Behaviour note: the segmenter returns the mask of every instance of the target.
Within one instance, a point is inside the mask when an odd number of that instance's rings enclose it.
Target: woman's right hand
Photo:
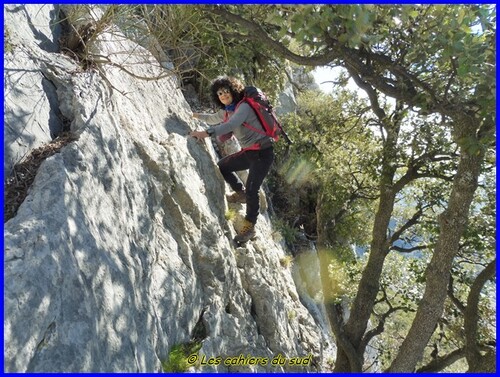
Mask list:
[[[189,134],[189,136],[196,138],[198,141],[202,140],[207,137],[209,137],[208,133],[205,131],[191,131]]]

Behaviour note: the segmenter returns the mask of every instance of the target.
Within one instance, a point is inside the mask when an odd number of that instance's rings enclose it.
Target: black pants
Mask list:
[[[242,191],[244,187],[246,191],[246,219],[254,224],[256,223],[259,212],[259,190],[265,178],[269,171],[274,159],[273,147],[262,150],[257,150],[241,151],[221,159],[218,163],[219,168],[225,180],[231,187],[235,191]],[[245,187],[235,172],[244,170],[249,169],[249,172]]]

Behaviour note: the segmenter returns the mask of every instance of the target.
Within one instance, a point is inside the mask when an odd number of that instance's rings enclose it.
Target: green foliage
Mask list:
[[[299,107],[296,112],[283,118],[283,123],[294,142],[289,158],[280,163],[285,152],[281,143],[277,145],[277,173],[270,183],[273,193],[273,201],[281,216],[287,221],[303,227],[308,234],[316,234],[319,225],[335,223],[335,232],[325,229],[323,246],[334,247],[349,243],[366,244],[371,215],[369,215],[374,196],[376,173],[373,169],[378,152],[376,138],[371,130],[365,127],[364,112],[367,105],[353,94],[343,90],[334,96],[311,91],[301,94],[298,98]]]
[[[224,218],[225,216],[226,221],[231,221],[235,219],[237,215],[237,211],[234,209],[229,208],[225,213]]]
[[[353,250],[346,246],[333,249],[321,249],[317,252],[321,262],[328,266],[328,273],[329,277],[327,287],[323,286],[323,295],[325,302],[334,303],[350,302],[355,297],[358,284],[361,276],[361,272],[367,261],[363,258],[357,260],[352,258]],[[297,263],[301,263],[300,259]]]
[[[197,59],[191,67],[191,71],[185,72],[184,77],[186,81],[194,77],[199,81],[200,91],[204,91],[209,82],[217,76],[226,74],[238,77],[248,85],[254,85],[259,87],[263,90],[274,100],[283,86],[285,77],[283,67],[283,60],[264,47],[262,42],[247,39],[236,26],[221,20],[205,12],[206,6],[165,5],[152,7],[161,9],[162,13],[174,13],[176,17],[169,17],[169,25],[174,23],[181,31],[168,38],[168,42],[165,47],[170,48],[173,41],[178,40],[177,45],[183,55],[187,49],[195,51]],[[243,11],[253,12],[258,11],[259,7],[242,7]],[[177,13],[181,13],[184,17],[178,17]],[[164,28],[158,27],[159,31],[163,32]]]
[[[231,11],[254,21],[273,38],[294,53],[306,57],[324,54],[328,49],[345,47],[372,53],[372,57],[385,56],[395,63],[386,64],[389,60],[378,59],[370,62],[374,74],[390,76],[388,69],[407,90],[414,91],[416,106],[423,111],[429,111],[440,100],[449,103],[460,103],[465,100],[478,105],[480,117],[490,117],[493,122],[495,118],[495,41],[496,9],[492,4],[478,5],[354,5],[314,5],[298,6],[284,5],[259,7],[259,11],[254,11],[254,7],[231,7]],[[413,76],[410,80],[400,72],[407,72]],[[425,84],[416,85],[416,79]]]
[[[279,233],[285,242],[285,243],[289,245],[293,245],[296,241],[299,234],[298,229],[294,228],[289,225],[284,221],[281,219],[277,218],[273,220],[273,226]]]
[[[261,41],[246,38],[241,29],[234,25],[211,15],[207,16],[206,10],[207,6],[168,6],[168,8],[179,8],[184,9],[195,18],[189,25],[183,25],[193,31],[192,39],[197,50],[201,52],[199,60],[193,70],[201,77],[200,84],[200,89],[204,88],[214,77],[225,74],[239,77],[248,85],[254,85],[259,87],[267,93],[271,100],[276,101],[277,95],[283,87],[285,78],[283,59],[267,49]],[[238,7],[241,11],[248,13],[252,16],[262,13],[263,8],[258,6]]]
[[[397,353],[400,346],[413,321],[414,313],[423,294],[425,283],[423,276],[429,257],[425,254],[420,258],[405,257],[396,253],[392,253],[387,256],[381,281],[381,290],[377,300],[378,304],[374,307],[373,326],[377,325],[384,313],[396,309],[385,321],[385,331],[379,336],[378,341],[383,346],[378,348],[378,358],[381,363],[381,369],[384,370],[388,367]]]
[[[174,372],[187,372],[191,365],[187,361],[188,357],[193,354],[197,353],[201,347],[201,343],[190,342],[192,343],[174,345],[171,349],[167,360],[162,362],[162,366],[163,372],[171,373]]]
[[[167,52],[177,71],[184,81],[191,81],[200,80],[206,83],[219,74],[223,74],[227,64],[223,64],[227,57],[227,47],[222,41],[222,37],[216,23],[207,21],[199,7],[180,5],[139,5],[134,7],[136,12],[145,22],[149,31],[156,39],[163,50]],[[220,67],[224,67],[222,73]]]
[[[280,166],[279,172],[284,178],[281,184],[288,185],[288,191],[281,189],[290,198],[284,207],[300,213],[305,207],[289,206],[305,194],[304,183],[314,181],[315,214],[325,218],[325,223],[340,219],[327,233],[336,237],[330,241],[329,261],[330,285],[325,296],[337,303],[355,296],[363,262],[352,262],[352,251],[344,246],[354,243],[369,244],[371,224],[380,156],[379,150],[383,141],[374,129],[361,127],[371,124],[369,113],[363,121],[363,102],[349,101],[349,96],[323,96],[317,92],[299,97],[299,107],[296,113],[286,118],[287,130],[296,142],[290,158]],[[403,257],[398,254],[389,254],[380,283],[386,299],[375,306],[374,321],[390,308],[399,308],[386,322],[385,330],[378,340],[382,345],[379,357],[385,368],[390,365],[404,338],[399,334],[405,334],[409,329],[425,286],[424,274],[429,258],[428,251],[432,249],[439,234],[437,215],[445,210],[451,187],[450,179],[456,171],[456,148],[449,130],[437,117],[420,118],[412,111],[404,111],[397,152],[392,163],[397,166],[396,182],[414,169],[421,175],[399,193],[393,214],[394,231],[404,226],[418,211],[422,212],[418,222],[400,235],[401,245],[409,248],[422,247],[419,253]],[[476,247],[478,258],[492,257],[488,251],[494,243],[494,179],[485,174],[483,187],[479,190],[471,215],[471,222],[464,240],[463,250]],[[431,342],[437,342],[442,353],[453,352],[455,346],[463,343],[463,315],[448,302],[444,317],[448,323],[442,330],[446,335],[435,334]],[[466,274],[455,267],[452,272],[464,303],[467,298],[467,290],[476,275],[480,259],[471,260],[470,254],[467,259],[471,264]],[[486,322],[481,331],[481,339],[491,339],[494,320],[492,301],[485,300],[481,304],[481,316]],[[349,201],[353,193],[364,193],[354,201]],[[424,363],[431,361],[430,350],[425,354]],[[449,370],[459,370],[464,367],[459,363]],[[363,133],[352,125],[358,122]],[[344,212],[344,216],[339,218],[334,215]],[[307,174],[296,173],[304,170],[306,165]],[[310,179],[300,179],[305,175]]]

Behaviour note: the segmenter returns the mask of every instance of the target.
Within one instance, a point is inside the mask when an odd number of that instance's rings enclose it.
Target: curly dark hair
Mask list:
[[[224,109],[225,105],[219,100],[219,96],[217,95],[217,91],[222,88],[229,88],[230,91],[233,98],[233,103],[238,103],[243,97],[244,85],[237,79],[233,77],[223,76],[219,76],[212,81],[210,89],[211,93],[211,98],[214,104],[218,107]]]

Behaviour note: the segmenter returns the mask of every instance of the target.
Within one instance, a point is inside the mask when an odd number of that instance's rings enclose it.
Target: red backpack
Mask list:
[[[280,135],[283,135],[288,144],[292,144],[292,142],[286,134],[277,118],[272,106],[266,95],[258,88],[251,86],[247,86],[244,90],[244,97],[238,104],[238,105],[245,101],[253,109],[262,126],[263,130],[257,129],[246,123],[242,124],[246,127],[256,132],[270,137],[274,142],[278,141]],[[255,150],[260,148],[251,148]]]

